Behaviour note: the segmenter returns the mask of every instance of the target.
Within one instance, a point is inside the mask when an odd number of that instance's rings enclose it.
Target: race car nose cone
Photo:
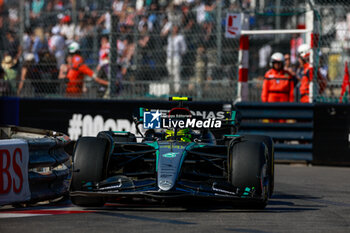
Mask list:
[[[172,182],[168,180],[161,180],[158,185],[161,190],[165,191],[169,191],[173,186]]]

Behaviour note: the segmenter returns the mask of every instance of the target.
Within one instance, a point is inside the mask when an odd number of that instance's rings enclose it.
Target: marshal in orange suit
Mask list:
[[[284,57],[282,53],[274,53],[271,57],[270,61],[270,65],[272,68],[265,73],[261,97],[262,102],[294,102],[294,84],[292,75],[288,71],[284,70]]]

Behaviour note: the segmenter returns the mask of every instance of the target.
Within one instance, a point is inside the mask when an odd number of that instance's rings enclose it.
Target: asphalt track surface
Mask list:
[[[350,232],[350,168],[295,165],[276,165],[275,193],[265,210],[258,211],[239,207],[232,208],[229,204],[208,203],[204,202],[188,204],[184,207],[173,205],[152,205],[145,203],[138,203],[130,206],[124,205],[108,204],[104,207],[92,209],[73,206],[69,201],[63,202],[53,205],[44,205],[20,209],[7,206],[0,208],[0,232],[23,232],[27,233],[54,232],[92,232],[178,232],[231,232],[250,233],[255,232],[259,233],[272,232],[314,232],[318,233],[325,232]]]

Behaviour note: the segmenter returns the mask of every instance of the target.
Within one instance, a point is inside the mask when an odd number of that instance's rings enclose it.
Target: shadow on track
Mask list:
[[[297,195],[293,195],[289,194],[287,195],[280,193],[276,193],[269,201],[269,202],[265,209],[256,209],[254,205],[250,205],[246,202],[240,200],[234,203],[230,202],[221,202],[209,200],[183,199],[175,201],[157,202],[148,202],[144,200],[129,200],[128,202],[118,203],[109,203],[100,208],[88,208],[88,210],[94,209],[99,211],[100,214],[104,214],[109,213],[110,215],[112,211],[131,211],[135,212],[139,211],[146,212],[194,212],[230,213],[237,212],[237,213],[246,212],[282,213],[316,211],[322,208],[326,207],[326,205],[322,205],[322,203],[317,201],[311,205],[300,204],[299,200],[317,200],[321,199],[320,197]]]

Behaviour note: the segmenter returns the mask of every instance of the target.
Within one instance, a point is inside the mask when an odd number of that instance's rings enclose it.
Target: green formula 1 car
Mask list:
[[[188,98],[174,98],[170,100],[179,100],[179,106],[168,110],[158,110],[140,109],[140,113],[137,119],[137,127],[142,137],[137,137],[129,132],[121,132],[105,131],[101,132],[95,137],[81,137],[77,142],[74,150],[73,171],[70,196],[73,203],[82,206],[102,206],[107,201],[133,197],[160,200],[184,198],[207,198],[211,199],[246,203],[255,208],[265,208],[273,192],[274,186],[274,151],[272,139],[268,136],[258,135],[237,135],[237,128],[239,124],[237,111],[227,111],[217,112],[212,116],[199,116],[184,106]],[[218,135],[213,132],[228,128],[231,133]],[[140,123],[143,127],[143,134],[139,128]]]

